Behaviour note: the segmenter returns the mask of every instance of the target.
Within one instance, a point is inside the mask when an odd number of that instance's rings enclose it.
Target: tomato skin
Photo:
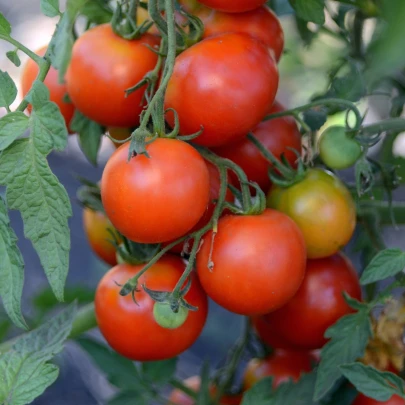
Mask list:
[[[170,404],[177,405],[194,405],[195,401],[190,397],[180,390],[176,389],[172,391],[169,400]],[[221,398],[219,405],[240,405],[242,398],[242,394],[238,395],[226,395]],[[199,376],[193,376],[186,379],[183,383],[189,388],[196,392],[199,390],[201,384],[201,380]],[[211,388],[211,392],[212,396],[215,396],[215,388]]]
[[[261,6],[266,3],[266,0],[231,0],[233,1],[225,0],[197,0],[202,4],[206,6],[214,9],[231,13],[239,13],[244,12],[255,9]]]
[[[101,191],[102,201],[108,217],[117,230],[133,241],[143,243],[157,243],[173,240],[185,234],[200,220],[206,209],[209,199],[209,173],[204,160],[192,146],[180,140],[163,138],[159,138],[145,147],[151,158],[139,154],[128,161],[129,141],[117,149],[107,163],[102,176]]]
[[[277,388],[281,384],[288,381],[290,379],[296,382],[300,377],[302,373],[309,372],[311,371],[311,366],[312,356],[307,352],[302,352],[282,350],[276,350],[273,354],[263,359],[256,358],[249,361],[244,374],[244,389],[246,390],[250,389],[253,385],[265,377],[269,376],[273,376],[273,388]]]
[[[72,52],[72,58],[66,74],[66,81],[68,93],[75,107],[86,116],[102,125],[116,127],[130,127],[139,125],[139,116],[145,104],[143,100],[145,86],[126,97],[124,91],[138,83],[144,75],[155,67],[158,56],[145,46],[157,47],[159,41],[158,37],[148,34],[143,35],[140,39],[128,41],[115,34],[109,24],[103,24],[86,31],[74,44]]]
[[[110,241],[108,241],[114,239],[108,229],[114,231],[114,228],[105,214],[101,212],[92,210],[88,208],[84,208],[83,213],[83,223],[85,232],[90,245],[92,249],[97,255],[99,257],[107,263],[113,266],[117,264],[116,255],[116,249]]]
[[[64,98],[67,93],[66,85],[62,83],[59,83],[58,75],[58,71],[51,66],[47,75],[44,81],[44,83],[48,89],[50,94],[50,101],[54,102],[59,107],[68,129],[70,133],[74,133],[70,130],[69,125],[74,113],[74,108],[73,104],[65,102]],[[23,70],[21,78],[21,88],[23,97],[25,97],[31,88],[32,85],[36,78],[39,71],[38,66],[30,57]],[[44,56],[47,48],[47,46],[45,46],[36,51],[36,54],[40,56]],[[29,105],[28,110],[31,111],[31,105]]]
[[[165,329],[158,325],[154,319],[153,312],[154,300],[141,288],[135,294],[135,298],[138,305],[134,303],[131,294],[124,297],[119,294],[120,288],[117,284],[123,284],[143,269],[144,265],[119,264],[106,273],[97,287],[95,299],[95,309],[97,321],[101,332],[111,347],[123,356],[133,360],[144,361],[162,360],[173,357],[184,351],[193,344],[200,334],[205,324],[208,308],[207,296],[202,289],[195,274],[192,274],[192,285],[185,298],[190,304],[199,307],[198,311],[191,311],[184,324],[176,329]],[[181,258],[170,255],[166,255],[150,268],[139,280],[139,286],[145,284],[147,288],[160,291],[172,291],[184,271],[185,265]]]
[[[356,398],[352,405],[405,405],[405,400],[400,397],[396,395],[393,395],[389,400],[385,401],[377,401],[368,397],[367,397],[360,393]]]
[[[109,127],[108,126],[107,130],[109,134],[112,138],[116,140],[121,141],[125,140],[129,138],[132,132],[130,128]],[[117,148],[118,148],[123,144],[118,142],[112,141],[113,145]]]
[[[280,158],[283,153],[291,165],[294,166],[297,160],[297,156],[290,148],[297,150],[300,154],[302,148],[301,141],[301,135],[295,122],[291,117],[282,117],[273,120],[263,121],[259,124],[251,131],[267,150],[271,152],[275,157]],[[242,168],[250,181],[256,182],[265,193],[271,188],[271,183],[268,172],[272,166],[262,155],[256,146],[246,137],[239,141],[222,147],[212,149],[214,152],[220,156],[231,160]],[[276,102],[268,113],[271,114],[286,110],[280,104]]]
[[[180,133],[185,134],[193,134],[204,128],[203,133],[192,142],[206,146],[218,146],[241,139],[264,118],[274,101],[278,85],[278,74],[277,67],[270,51],[257,40],[246,34],[236,33],[230,33],[208,38],[187,49],[177,58],[173,74],[169,82],[165,99],[165,108],[172,108],[177,111],[180,123]],[[173,112],[167,112],[167,122],[173,126],[174,122]]]
[[[244,216],[228,215],[221,218],[218,223],[218,231],[214,240],[211,259],[214,264],[213,270],[208,269],[211,248],[212,230],[203,237],[203,243],[197,256],[196,265],[201,284],[209,297],[222,306],[232,312],[245,315],[258,315],[277,309],[290,300],[297,291],[304,277],[306,261],[305,246],[302,235],[297,226],[285,215],[274,210],[267,209],[262,214],[253,216]]]
[[[248,34],[258,39],[272,50],[277,61],[280,59],[284,46],[284,34],[280,23],[276,15],[265,5],[256,9],[242,13],[226,13],[214,10],[209,13],[203,12],[199,13],[204,24],[204,31],[203,38],[207,38],[212,36],[229,32],[239,32]]]
[[[354,231],[356,223],[356,211],[354,202],[348,190],[338,177],[329,172],[317,168],[308,170],[304,179],[298,183],[288,188],[274,187],[270,190],[267,200],[267,206],[282,211],[295,221],[303,233],[306,242],[308,257],[313,258],[327,257],[335,253],[348,243]]]
[[[343,297],[344,291],[357,300],[361,300],[361,289],[357,273],[349,259],[340,253],[327,258],[312,260],[308,260],[304,281],[295,296],[283,307],[271,313],[262,316],[260,322],[255,324],[259,336],[264,342],[273,347],[278,347],[278,342],[283,342],[282,348],[288,347],[296,349],[309,350],[321,348],[327,341],[324,337],[325,331],[343,316],[353,312],[352,308],[348,306]]]

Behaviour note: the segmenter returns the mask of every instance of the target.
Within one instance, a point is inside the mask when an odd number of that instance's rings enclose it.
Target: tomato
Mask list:
[[[227,0],[197,0],[202,4],[208,7],[218,10],[233,13],[237,13],[249,11],[259,7],[266,3],[266,0],[233,0],[231,1]]]
[[[244,374],[244,389],[246,390],[250,389],[253,385],[265,377],[269,376],[273,376],[273,389],[290,379],[296,382],[300,377],[302,373],[309,372],[311,371],[312,356],[307,352],[301,352],[282,350],[276,350],[273,354],[263,359],[256,358],[249,361]]]
[[[343,316],[353,311],[343,298],[343,291],[359,301],[361,297],[361,288],[357,274],[351,262],[340,253],[327,258],[312,260],[308,260],[304,281],[295,296],[283,307],[262,317],[260,322],[255,322],[256,329],[260,338],[272,347],[279,347],[279,342],[282,342],[281,349],[286,347],[309,350],[321,348],[327,341],[324,337],[325,331]]]
[[[116,257],[116,250],[114,246],[110,241],[114,239],[110,231],[114,231],[114,228],[105,214],[101,212],[92,210],[88,208],[84,208],[83,213],[83,219],[84,229],[91,247],[98,257],[99,257],[107,263],[114,266],[117,262]]]
[[[218,231],[212,243],[212,230],[204,236],[202,246],[197,256],[196,265],[201,284],[209,296],[217,303],[230,311],[240,314],[248,315],[261,314],[277,309],[290,300],[297,291],[304,277],[306,261],[305,244],[301,233],[296,225],[285,215],[274,210],[265,210],[262,214],[249,216],[228,215],[221,218],[218,223]],[[209,270],[208,265],[212,260],[213,268]]]
[[[290,148],[294,149],[301,153],[301,135],[294,120],[290,117],[283,117],[262,122],[251,131],[264,146],[268,150],[276,157],[280,158],[283,153],[290,164],[294,166],[297,160],[297,156]],[[271,183],[268,173],[269,169],[272,165],[264,158],[258,149],[247,137],[237,142],[218,148],[213,149],[215,153],[234,162],[242,168],[250,181],[258,183],[262,190],[266,192],[270,189]],[[280,104],[275,103],[268,113],[270,114],[285,110]]]
[[[329,168],[338,170],[350,167],[355,163],[362,153],[361,145],[354,139],[346,134],[346,128],[341,126],[333,126],[326,129],[322,134],[319,140],[319,153],[322,160]]]
[[[139,290],[134,292],[135,304],[131,295],[123,296],[119,294],[120,288],[117,284],[123,284],[142,270],[143,265],[119,264],[104,275],[97,288],[95,299],[95,310],[97,322],[101,332],[111,347],[123,356],[133,360],[144,361],[161,360],[173,357],[184,351],[193,344],[200,334],[205,324],[208,309],[207,298],[199,283],[195,274],[191,275],[192,285],[185,298],[191,305],[198,307],[198,311],[190,311],[185,323],[177,329],[167,329],[158,325],[153,316],[153,309],[155,302],[140,286],[145,285],[149,289],[160,291],[172,291],[185,269],[185,265],[181,258],[167,254],[143,274],[139,280]]]
[[[145,104],[143,99],[145,87],[137,90],[126,97],[124,91],[141,81],[144,76],[156,66],[158,56],[146,46],[157,47],[159,41],[158,37],[146,33],[139,39],[128,41],[115,34],[109,24],[102,24],[87,31],[74,43],[71,60],[66,75],[66,81],[68,93],[75,107],[87,117],[105,126],[122,127],[131,127],[139,124],[139,116]]]
[[[59,83],[58,75],[58,71],[51,66],[47,75],[44,81],[44,83],[48,89],[50,94],[50,101],[54,102],[58,106],[65,121],[66,125],[69,130],[69,125],[74,113],[74,105],[63,100],[67,93],[66,85],[62,83]],[[30,58],[26,64],[22,73],[21,80],[22,94],[24,98],[31,88],[32,85],[36,78],[39,71],[38,65]],[[48,46],[44,46],[35,53],[40,56],[44,56]],[[27,110],[31,111],[31,106],[29,106]]]
[[[209,199],[210,186],[208,170],[204,160],[194,148],[185,142],[176,139],[158,138],[146,147],[149,158],[144,155],[138,155],[128,160],[129,142],[118,148],[110,158],[107,163],[102,176],[101,191],[103,205],[109,218],[114,226],[125,236],[131,240],[142,243],[157,243],[173,240],[185,234],[200,220],[206,209]]]
[[[394,395],[387,401],[377,401],[368,397],[367,397],[360,393],[356,398],[352,405],[405,405],[405,399],[402,398],[396,395]]]
[[[181,326],[187,320],[189,310],[181,305],[178,312],[174,312],[171,308],[169,303],[155,302],[153,309],[153,313],[155,321],[161,326],[165,328],[171,329],[175,329]]]
[[[204,23],[204,38],[228,32],[239,32],[248,34],[258,39],[273,50],[276,60],[280,60],[284,45],[284,34],[280,23],[277,17],[268,7],[263,6],[243,13],[228,13],[212,10],[208,15],[205,13],[198,13]]]
[[[177,405],[194,405],[195,401],[189,396],[179,389],[174,389],[169,398],[170,404]],[[240,405],[242,398],[242,394],[238,395],[226,395],[221,398],[219,405]],[[201,380],[199,376],[192,376],[184,381],[184,384],[189,388],[196,392],[198,392],[201,384]],[[211,388],[211,392],[212,396],[215,396],[215,388]]]
[[[130,128],[109,127],[107,130],[110,136],[116,140],[121,141],[128,139],[131,135],[132,132]],[[123,144],[116,142],[112,141],[115,147],[117,148],[121,146]]]
[[[356,223],[356,212],[354,202],[347,188],[336,176],[329,172],[316,168],[308,170],[304,179],[289,188],[273,187],[268,196],[268,207],[274,208],[283,212],[292,218],[300,228],[303,233],[307,247],[308,258],[320,258],[332,255],[348,243],[354,231]]]
[[[278,74],[276,64],[268,49],[257,40],[245,34],[231,33],[208,38],[187,49],[177,58],[172,76],[169,82],[165,99],[165,108],[172,108],[177,111],[180,123],[180,130],[182,134],[190,134],[198,132],[203,126],[203,133],[193,142],[206,146],[218,146],[241,139],[264,118],[274,101],[278,85]],[[173,126],[174,122],[173,113],[168,111],[167,116],[168,123]]]

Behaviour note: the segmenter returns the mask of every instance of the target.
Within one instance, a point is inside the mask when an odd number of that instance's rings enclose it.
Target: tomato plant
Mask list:
[[[170,358],[186,350],[199,336],[205,323],[208,309],[207,298],[196,277],[192,276],[191,288],[185,297],[189,303],[197,307],[198,311],[191,311],[183,325],[175,329],[162,328],[153,317],[154,300],[143,290],[136,291],[134,295],[135,303],[131,295],[123,297],[119,293],[119,288],[117,284],[121,284],[141,271],[142,265],[135,266],[121,263],[109,271],[100,282],[96,292],[95,307],[97,321],[101,332],[111,346],[122,355],[131,359],[141,361],[149,361]],[[161,259],[140,278],[140,284],[145,285],[150,289],[157,289],[161,291],[170,291],[178,281],[184,270],[184,263],[180,258],[168,255]]]
[[[225,0],[197,0],[206,6],[219,10],[229,12],[238,13],[248,11],[257,8],[265,3],[265,0],[236,0],[231,3]]]

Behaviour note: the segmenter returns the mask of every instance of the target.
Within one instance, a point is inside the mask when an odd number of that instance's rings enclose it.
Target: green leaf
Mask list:
[[[101,142],[102,137],[104,130],[102,126],[95,122],[89,119],[76,110],[73,118],[70,124],[72,130],[78,133],[79,137],[80,146],[83,152],[89,161],[95,166],[97,165],[97,157]]]
[[[46,16],[51,17],[55,17],[59,15],[60,14],[59,5],[59,0],[41,0],[40,5],[41,12]]]
[[[399,249],[386,249],[381,251],[373,258],[364,271],[360,279],[360,283],[363,285],[369,284],[378,281],[394,276],[405,269],[405,253]]]
[[[290,4],[294,9],[298,17],[299,18],[306,21],[313,22],[322,26],[325,22],[324,5],[324,0],[289,0]]]
[[[54,103],[48,101],[39,108],[33,110],[30,118],[31,136],[37,150],[46,156],[52,149],[63,150],[67,144],[68,132],[65,121],[58,106]]]
[[[119,393],[112,398],[108,401],[108,405],[150,405],[152,401],[150,397],[147,392],[141,392],[129,390],[126,390]]]
[[[70,306],[53,318],[34,331],[22,335],[16,342],[11,350],[5,353],[0,356],[0,403],[5,403],[9,405],[24,405],[30,403],[37,397],[43,393],[46,388],[56,380],[58,373],[58,369],[55,365],[47,363],[63,349],[63,344],[69,335],[76,312],[76,304]]]
[[[302,40],[306,46],[309,46],[317,35],[315,32],[311,31],[308,27],[308,22],[297,17],[296,18],[296,24],[298,32]]]
[[[326,330],[325,337],[332,339],[322,348],[321,359],[318,369],[315,389],[314,400],[318,401],[326,395],[336,382],[342,375],[338,366],[352,362],[363,356],[366,347],[369,339],[372,335],[372,328],[369,315],[370,310],[366,304],[362,309],[355,313],[347,315],[338,320],[338,322]]]
[[[6,55],[9,60],[17,67],[18,67],[22,64],[21,63],[20,59],[17,53],[17,50],[13,50],[15,51],[10,51],[6,52]]]
[[[93,339],[85,337],[76,338],[77,343],[88,353],[93,360],[106,375],[107,378],[110,383],[120,388],[126,388],[135,390],[138,381],[139,386],[139,374],[133,362],[121,356],[103,344],[100,343]]]
[[[35,80],[30,90],[26,96],[25,99],[32,105],[34,109],[38,109],[48,102],[50,98],[50,94],[49,90],[44,83],[38,80]]]
[[[11,25],[1,12],[0,13],[0,35],[3,35],[8,37],[11,33]]]
[[[63,300],[63,291],[69,265],[70,235],[68,224],[68,218],[72,213],[69,198],[64,188],[51,171],[45,156],[36,149],[32,138],[15,141],[10,147],[3,151],[0,157],[0,184],[7,186],[7,200],[11,209],[16,209],[20,211],[23,219],[25,236],[31,240],[38,254],[51,286],[57,298],[61,301]]]
[[[20,251],[17,245],[17,238],[12,228],[11,228],[6,205],[3,199],[0,197],[0,284],[0,295],[5,309],[11,320],[19,327],[27,330],[27,326],[21,311],[21,301],[24,278],[24,262]]]
[[[173,376],[175,374],[177,362],[177,358],[173,358],[167,360],[151,362],[146,362],[142,363],[142,371],[144,376],[148,380],[154,383],[160,384],[164,384],[168,382]]]
[[[386,401],[394,394],[404,396],[403,380],[398,376],[390,372],[383,372],[378,370],[373,367],[364,365],[364,364],[358,362],[344,365],[339,367],[342,373],[355,387],[359,391],[368,397],[369,397],[378,401]]]
[[[98,25],[101,24],[108,23],[111,21],[113,14],[112,10],[109,8],[105,2],[98,0],[89,1],[82,6],[80,10],[80,14],[85,16],[88,20]]]
[[[17,94],[17,88],[14,82],[7,72],[0,71],[0,107],[9,107],[13,103],[16,98]]]
[[[316,110],[312,109],[304,112],[303,116],[306,123],[310,128],[312,131],[316,131],[320,129],[325,123],[327,119],[327,115],[325,111],[321,110]]]
[[[272,392],[271,388],[273,383],[273,377],[265,377],[255,384],[247,391],[245,393],[243,397],[241,405],[269,405],[272,397]]]
[[[13,141],[24,134],[28,128],[29,124],[29,119],[24,113],[20,112],[12,112],[0,118],[0,151],[5,149],[11,145]]]

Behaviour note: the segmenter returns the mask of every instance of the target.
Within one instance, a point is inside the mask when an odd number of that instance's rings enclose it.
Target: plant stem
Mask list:
[[[185,384],[178,380],[174,378],[172,378],[169,382],[170,385],[179,390],[180,390],[192,398],[192,399],[196,399],[197,395],[195,391],[185,385]]]
[[[79,310],[73,324],[71,332],[68,338],[74,338],[87,331],[97,326],[94,309],[94,303],[90,303],[83,307]],[[18,336],[0,344],[0,354],[5,352],[11,349],[20,336]]]
[[[401,118],[393,118],[384,120],[377,123],[366,126],[360,128],[360,135],[371,135],[384,132],[397,131],[395,132],[405,131],[405,119]]]

